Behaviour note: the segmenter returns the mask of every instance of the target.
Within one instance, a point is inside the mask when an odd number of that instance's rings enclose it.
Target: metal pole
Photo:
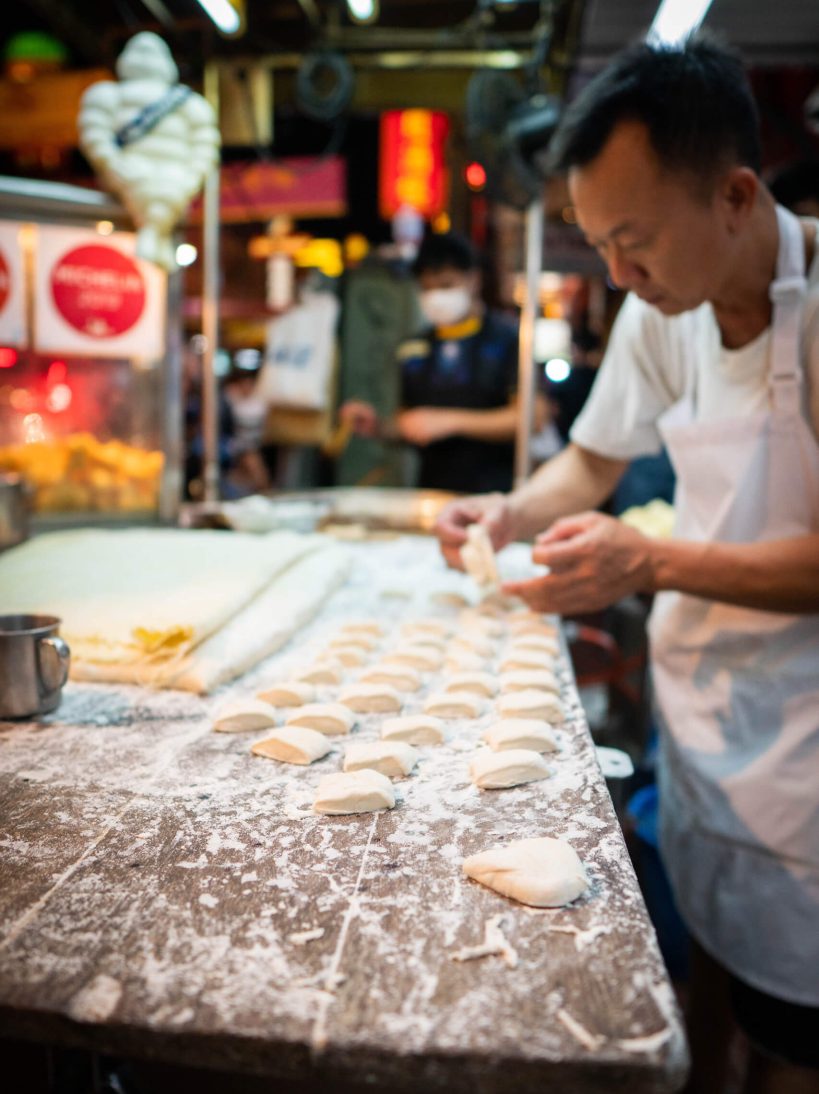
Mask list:
[[[218,389],[215,365],[219,333],[219,320],[220,174],[218,162],[205,180],[203,206],[203,234],[202,332],[204,339],[204,350],[202,358],[201,403],[203,454],[202,470],[203,498],[205,502],[219,501],[219,436]],[[219,82],[217,66],[211,62],[205,66],[204,81],[205,96],[219,119]]]
[[[529,205],[526,214],[526,290],[520,318],[518,383],[519,409],[515,456],[515,485],[520,486],[528,479],[531,469],[530,449],[534,423],[535,397],[534,329],[538,306],[540,277],[542,262],[544,215],[542,200],[536,200]]]

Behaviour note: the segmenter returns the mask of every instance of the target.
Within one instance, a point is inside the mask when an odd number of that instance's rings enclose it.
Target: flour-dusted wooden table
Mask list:
[[[0,723],[0,1028],[4,1035],[215,1068],[275,1075],[300,1083],[346,1080],[366,1089],[490,1092],[675,1091],[684,1079],[688,1057],[675,1002],[601,773],[565,656],[560,671],[566,719],[551,779],[504,791],[478,792],[468,780],[466,768],[490,709],[475,725],[455,721],[447,745],[425,749],[415,777],[396,784],[401,800],[393,812],[333,818],[309,810],[318,777],[339,767],[341,748],[308,769],[252,757],[248,745],[264,734],[215,735],[210,728],[213,711],[228,696],[248,695],[313,658],[349,617],[375,616],[387,631],[379,654],[395,643],[402,620],[433,613],[455,620],[456,611],[431,601],[429,593],[452,585],[430,541],[406,538],[394,543],[356,545],[353,577],[312,623],[275,657],[213,698],[112,686],[69,685],[60,710],[37,724]],[[568,908],[538,912],[514,903],[462,877],[463,856],[511,839],[544,834],[564,836],[579,850],[593,882],[590,894]],[[458,963],[452,953],[482,941],[486,919],[501,914],[503,935],[519,956],[515,968],[499,955]],[[377,736],[378,716],[365,716],[354,733],[361,739]],[[408,698],[407,711],[419,710],[422,693]]]

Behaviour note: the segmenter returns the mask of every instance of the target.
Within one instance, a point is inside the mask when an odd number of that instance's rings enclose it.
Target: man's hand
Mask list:
[[[445,439],[456,432],[455,414],[450,409],[424,406],[402,411],[397,418],[398,431],[401,438],[408,443],[423,447],[437,441]]]
[[[504,592],[522,597],[532,609],[547,612],[580,614],[599,610],[634,592],[653,591],[654,582],[652,540],[614,518],[593,511],[558,520],[544,533],[537,537],[532,556],[534,563],[550,567],[550,574],[532,580],[506,583],[503,587]]]
[[[356,435],[370,438],[374,437],[378,434],[379,422],[378,415],[372,404],[360,400],[350,399],[343,403],[339,409],[338,414],[341,422],[348,425]]]
[[[469,524],[482,523],[489,533],[494,549],[499,550],[513,539],[511,510],[505,495],[494,493],[455,500],[442,510],[436,522],[435,529],[444,558],[452,568],[463,569],[460,551],[466,540],[466,530]]]

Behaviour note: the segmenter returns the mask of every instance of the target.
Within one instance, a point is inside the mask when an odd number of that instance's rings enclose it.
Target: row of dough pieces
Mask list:
[[[422,686],[418,668],[436,668],[448,627],[438,619],[408,622],[401,630],[411,641],[362,677],[359,684],[341,693],[339,703],[314,703],[313,683],[341,682],[330,665],[331,675],[325,675],[326,661],[296,678],[260,692],[257,700],[223,712],[213,727],[223,732],[265,728],[275,723],[275,706],[299,707],[273,735],[251,746],[254,753],[290,763],[308,764],[331,751],[329,738],[349,733],[356,723],[352,713],[388,712],[402,709],[398,689],[414,691]],[[551,668],[558,650],[553,627],[532,613],[525,613],[502,667],[501,690],[509,693],[498,702],[501,718],[483,734],[492,751],[477,755],[469,771],[476,785],[484,789],[508,787],[546,777],[551,773],[541,754],[558,748],[548,723],[563,722],[563,712],[557,698],[558,686]],[[394,807],[396,798],[389,777],[408,777],[419,759],[414,745],[439,744],[445,739],[443,717],[478,717],[482,705],[475,695],[488,698],[498,693],[494,676],[474,670],[454,674],[444,693],[428,697],[424,714],[390,718],[381,725],[381,742],[351,744],[345,752],[344,772],[326,775],[320,782],[313,809],[334,815]],[[536,906],[558,906],[576,899],[589,885],[577,853],[565,841],[542,837],[519,841],[469,857],[463,864],[464,873],[506,895]],[[329,649],[352,655],[346,663],[359,663],[357,651],[373,650],[383,630],[375,621],[347,624]],[[502,629],[483,617],[471,615],[478,637],[455,639],[467,652],[491,653],[486,638],[502,635]]]

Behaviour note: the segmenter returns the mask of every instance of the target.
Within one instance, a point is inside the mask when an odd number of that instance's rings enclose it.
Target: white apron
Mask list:
[[[691,933],[711,955],[741,979],[758,989],[798,1004],[819,1006],[819,615],[791,615],[745,609],[668,591],[657,596],[650,626],[654,686],[661,737],[659,781],[661,846],[678,904]],[[780,242],[776,278],[771,287],[773,317],[769,364],[770,410],[750,416],[698,423],[694,411],[695,380],[684,398],[663,416],[659,427],[678,477],[676,537],[694,541],[759,542],[819,531],[819,446],[802,413],[801,324],[806,288],[804,242],[798,219],[777,207]]]

